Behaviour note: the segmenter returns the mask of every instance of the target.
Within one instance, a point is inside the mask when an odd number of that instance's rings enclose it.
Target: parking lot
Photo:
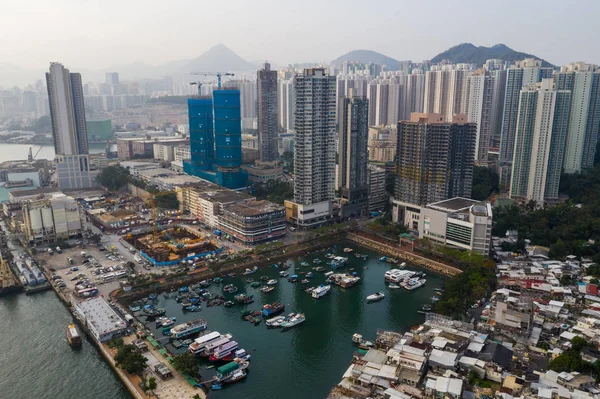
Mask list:
[[[126,262],[124,257],[117,252],[111,252],[107,250],[102,251],[93,246],[80,246],[73,248],[63,249],[61,254],[56,252],[52,255],[46,252],[36,257],[43,267],[51,273],[51,282],[59,287],[66,293],[82,299],[94,295],[93,287],[97,287],[103,295],[118,287],[118,281],[124,279],[131,273],[131,269],[125,266]]]

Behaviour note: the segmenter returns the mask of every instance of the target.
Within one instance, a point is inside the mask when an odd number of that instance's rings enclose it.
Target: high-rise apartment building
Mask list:
[[[489,148],[491,143],[492,133],[492,124],[494,120],[493,109],[496,85],[495,82],[495,77],[490,75],[483,69],[479,69],[467,78],[467,91],[468,95],[467,114],[469,122],[477,123],[477,133],[475,153],[475,162],[481,165],[487,165]]]
[[[423,205],[455,197],[470,197],[472,188],[473,168],[475,154],[476,124],[467,122],[467,118],[465,114],[454,115],[452,122],[445,122],[445,116],[441,114],[424,114],[412,113],[410,121],[401,121],[398,125],[398,132],[397,167],[395,189],[395,200],[417,205]]]
[[[290,78],[289,80],[278,80],[278,121],[279,127],[285,131],[293,130],[293,82]]]
[[[247,182],[247,173],[241,169],[242,161],[240,104],[240,90],[219,89],[213,91],[212,98],[197,98],[188,100],[188,107],[190,134],[190,150],[191,160],[183,162],[185,173],[191,174],[228,188],[234,189],[244,187]]]
[[[260,162],[274,162],[279,160],[278,145],[278,109],[277,86],[277,71],[270,69],[270,63],[265,63],[263,68],[257,72],[258,126],[259,150]]]
[[[597,66],[583,63],[573,63],[564,67],[554,77],[558,90],[570,90],[572,94],[569,128],[567,138],[564,161],[564,173],[573,173],[593,167],[597,141],[600,128],[600,71]]]
[[[64,189],[87,188],[96,185],[95,181],[98,171],[91,168],[89,157],[82,81],[80,73],[71,73],[61,63],[51,63],[49,71],[46,75],[50,112],[53,134],[54,146],[56,154],[56,167],[57,181],[59,188]]]
[[[523,87],[538,83],[543,78],[548,78],[552,76],[552,68],[543,68],[541,60],[531,59],[525,59],[525,60],[517,62],[506,70],[506,78],[504,102],[502,120],[500,135],[500,152],[499,156],[500,166],[500,184],[506,188],[510,187],[510,181],[512,161],[514,154],[517,119],[519,108],[520,92]]]
[[[425,76],[424,113],[438,113],[444,115],[445,121],[451,121],[453,115],[466,113],[467,95],[467,78],[472,72],[470,64],[456,64],[454,65],[444,65],[434,66],[431,70],[426,72]]]
[[[386,190],[386,170],[375,165],[369,164],[367,173],[368,195],[368,212],[379,211],[385,209],[389,201],[389,195]]]
[[[558,201],[560,177],[569,122],[569,111],[571,104],[571,92],[567,90],[557,90],[551,79],[542,79],[542,82],[524,87],[521,91],[517,121],[510,191],[511,198],[524,201],[534,201],[539,205]]]
[[[323,68],[311,68],[294,77],[294,125],[295,133],[294,156],[294,170],[295,174],[294,189],[294,201],[286,201],[286,217],[289,222],[305,228],[319,226],[331,219],[332,211],[332,202],[335,190],[335,147],[336,125],[336,80],[335,76],[328,75]]]
[[[338,151],[339,156],[338,165],[338,189],[342,205],[342,215],[347,216],[362,216],[366,214],[368,205],[368,185],[367,181],[368,147],[369,128],[368,121],[368,115],[369,101],[363,97],[344,97],[339,99],[338,116],[339,120]]]
[[[425,89],[425,81],[426,75],[420,70],[413,70],[410,75],[401,75],[397,76],[402,87],[398,120],[410,120],[410,114],[414,112],[421,113],[423,112]]]

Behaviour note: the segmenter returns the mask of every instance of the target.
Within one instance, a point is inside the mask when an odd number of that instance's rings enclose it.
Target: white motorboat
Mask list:
[[[282,324],[282,328],[290,328],[302,323],[305,321],[305,315],[303,314],[296,314],[287,321]]]
[[[331,285],[321,285],[313,290],[311,293],[312,297],[317,299],[320,298],[325,295],[330,291],[331,287]]]
[[[268,280],[266,284],[269,285],[275,285],[277,284],[277,280],[273,279],[269,279],[271,280]]]
[[[392,283],[391,282],[388,286],[389,289],[397,289],[401,288],[400,286]]]
[[[371,295],[367,296],[367,301],[372,302],[382,300],[385,296],[386,295],[382,292],[378,292]]]

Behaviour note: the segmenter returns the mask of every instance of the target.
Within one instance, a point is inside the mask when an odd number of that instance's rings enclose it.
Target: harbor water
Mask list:
[[[42,146],[35,144],[14,144],[0,143],[0,161],[17,160],[26,160],[28,157],[30,147],[34,156],[37,154],[36,159],[44,159],[53,160],[55,156],[54,146],[50,144],[46,144]],[[89,144],[89,153],[100,153],[105,151],[106,145],[101,143],[99,144]],[[111,149],[116,152],[116,145],[112,144]]]
[[[54,292],[48,291],[28,296],[21,294],[0,298],[0,370],[0,397],[10,399],[33,398],[95,399],[99,398],[114,399],[125,399],[131,397],[115,374],[91,344],[85,339],[81,349],[72,349],[67,342],[65,334],[67,325],[73,320],[69,312],[60,301]]]
[[[159,296],[155,304],[166,309],[168,317],[177,317],[176,324],[198,318],[205,318],[209,330],[232,334],[234,339],[252,355],[248,377],[241,382],[226,386],[223,390],[211,392],[208,397],[224,399],[275,397],[290,399],[324,398],[332,387],[339,382],[349,365],[356,348],[351,341],[353,333],[359,333],[369,340],[374,340],[377,328],[403,332],[424,321],[424,315],[419,313],[423,304],[429,304],[435,288],[443,286],[443,278],[428,273],[426,285],[411,292],[401,289],[390,290],[384,282],[384,272],[391,269],[393,265],[378,260],[381,255],[354,247],[356,251],[369,255],[367,260],[358,259],[352,254],[344,254],[339,248],[335,254],[348,257],[348,266],[338,272],[350,272],[353,267],[361,279],[357,285],[346,289],[336,286],[324,297],[316,299],[302,290],[303,286],[300,281],[304,276],[298,272],[313,272],[315,276],[307,286],[317,286],[325,281],[324,273],[331,270],[324,252],[315,253],[306,257],[289,260],[288,264],[295,264],[287,272],[299,274],[298,283],[291,283],[285,278],[279,277],[279,269],[270,266],[248,276],[226,277],[221,284],[212,284],[208,290],[221,295],[223,285],[234,284],[238,289],[237,294],[244,292],[254,295],[255,302],[249,305],[221,306],[206,307],[206,302],[202,302],[202,310],[198,312],[183,312],[181,305],[175,301],[176,292]],[[284,315],[294,312],[306,313],[306,321],[290,330],[267,329],[264,321],[257,326],[240,318],[243,310],[260,310],[263,304],[277,302],[285,304]],[[260,282],[261,275],[279,280],[275,290],[265,294],[246,283],[248,277]],[[379,291],[385,292],[385,299],[375,303],[367,303],[366,296]],[[209,363],[202,360],[201,373],[204,381],[209,380],[215,371],[204,369]],[[312,260],[317,257],[322,260],[326,272],[316,272],[311,269],[316,266]],[[155,327],[155,323],[147,324],[164,343],[169,341]],[[167,343],[169,350],[180,353],[187,348],[175,349]],[[301,260],[309,261],[310,266],[299,267]],[[229,299],[233,299],[234,294],[224,294]],[[408,270],[420,270],[409,265]]]

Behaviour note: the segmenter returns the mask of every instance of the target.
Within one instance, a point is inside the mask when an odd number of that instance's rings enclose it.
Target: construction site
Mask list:
[[[123,238],[127,243],[153,260],[155,264],[175,264],[179,261],[185,260],[196,257],[205,257],[217,253],[221,250],[221,246],[208,235],[184,226],[176,226],[160,230],[155,230],[152,232],[136,234],[129,234]]]

